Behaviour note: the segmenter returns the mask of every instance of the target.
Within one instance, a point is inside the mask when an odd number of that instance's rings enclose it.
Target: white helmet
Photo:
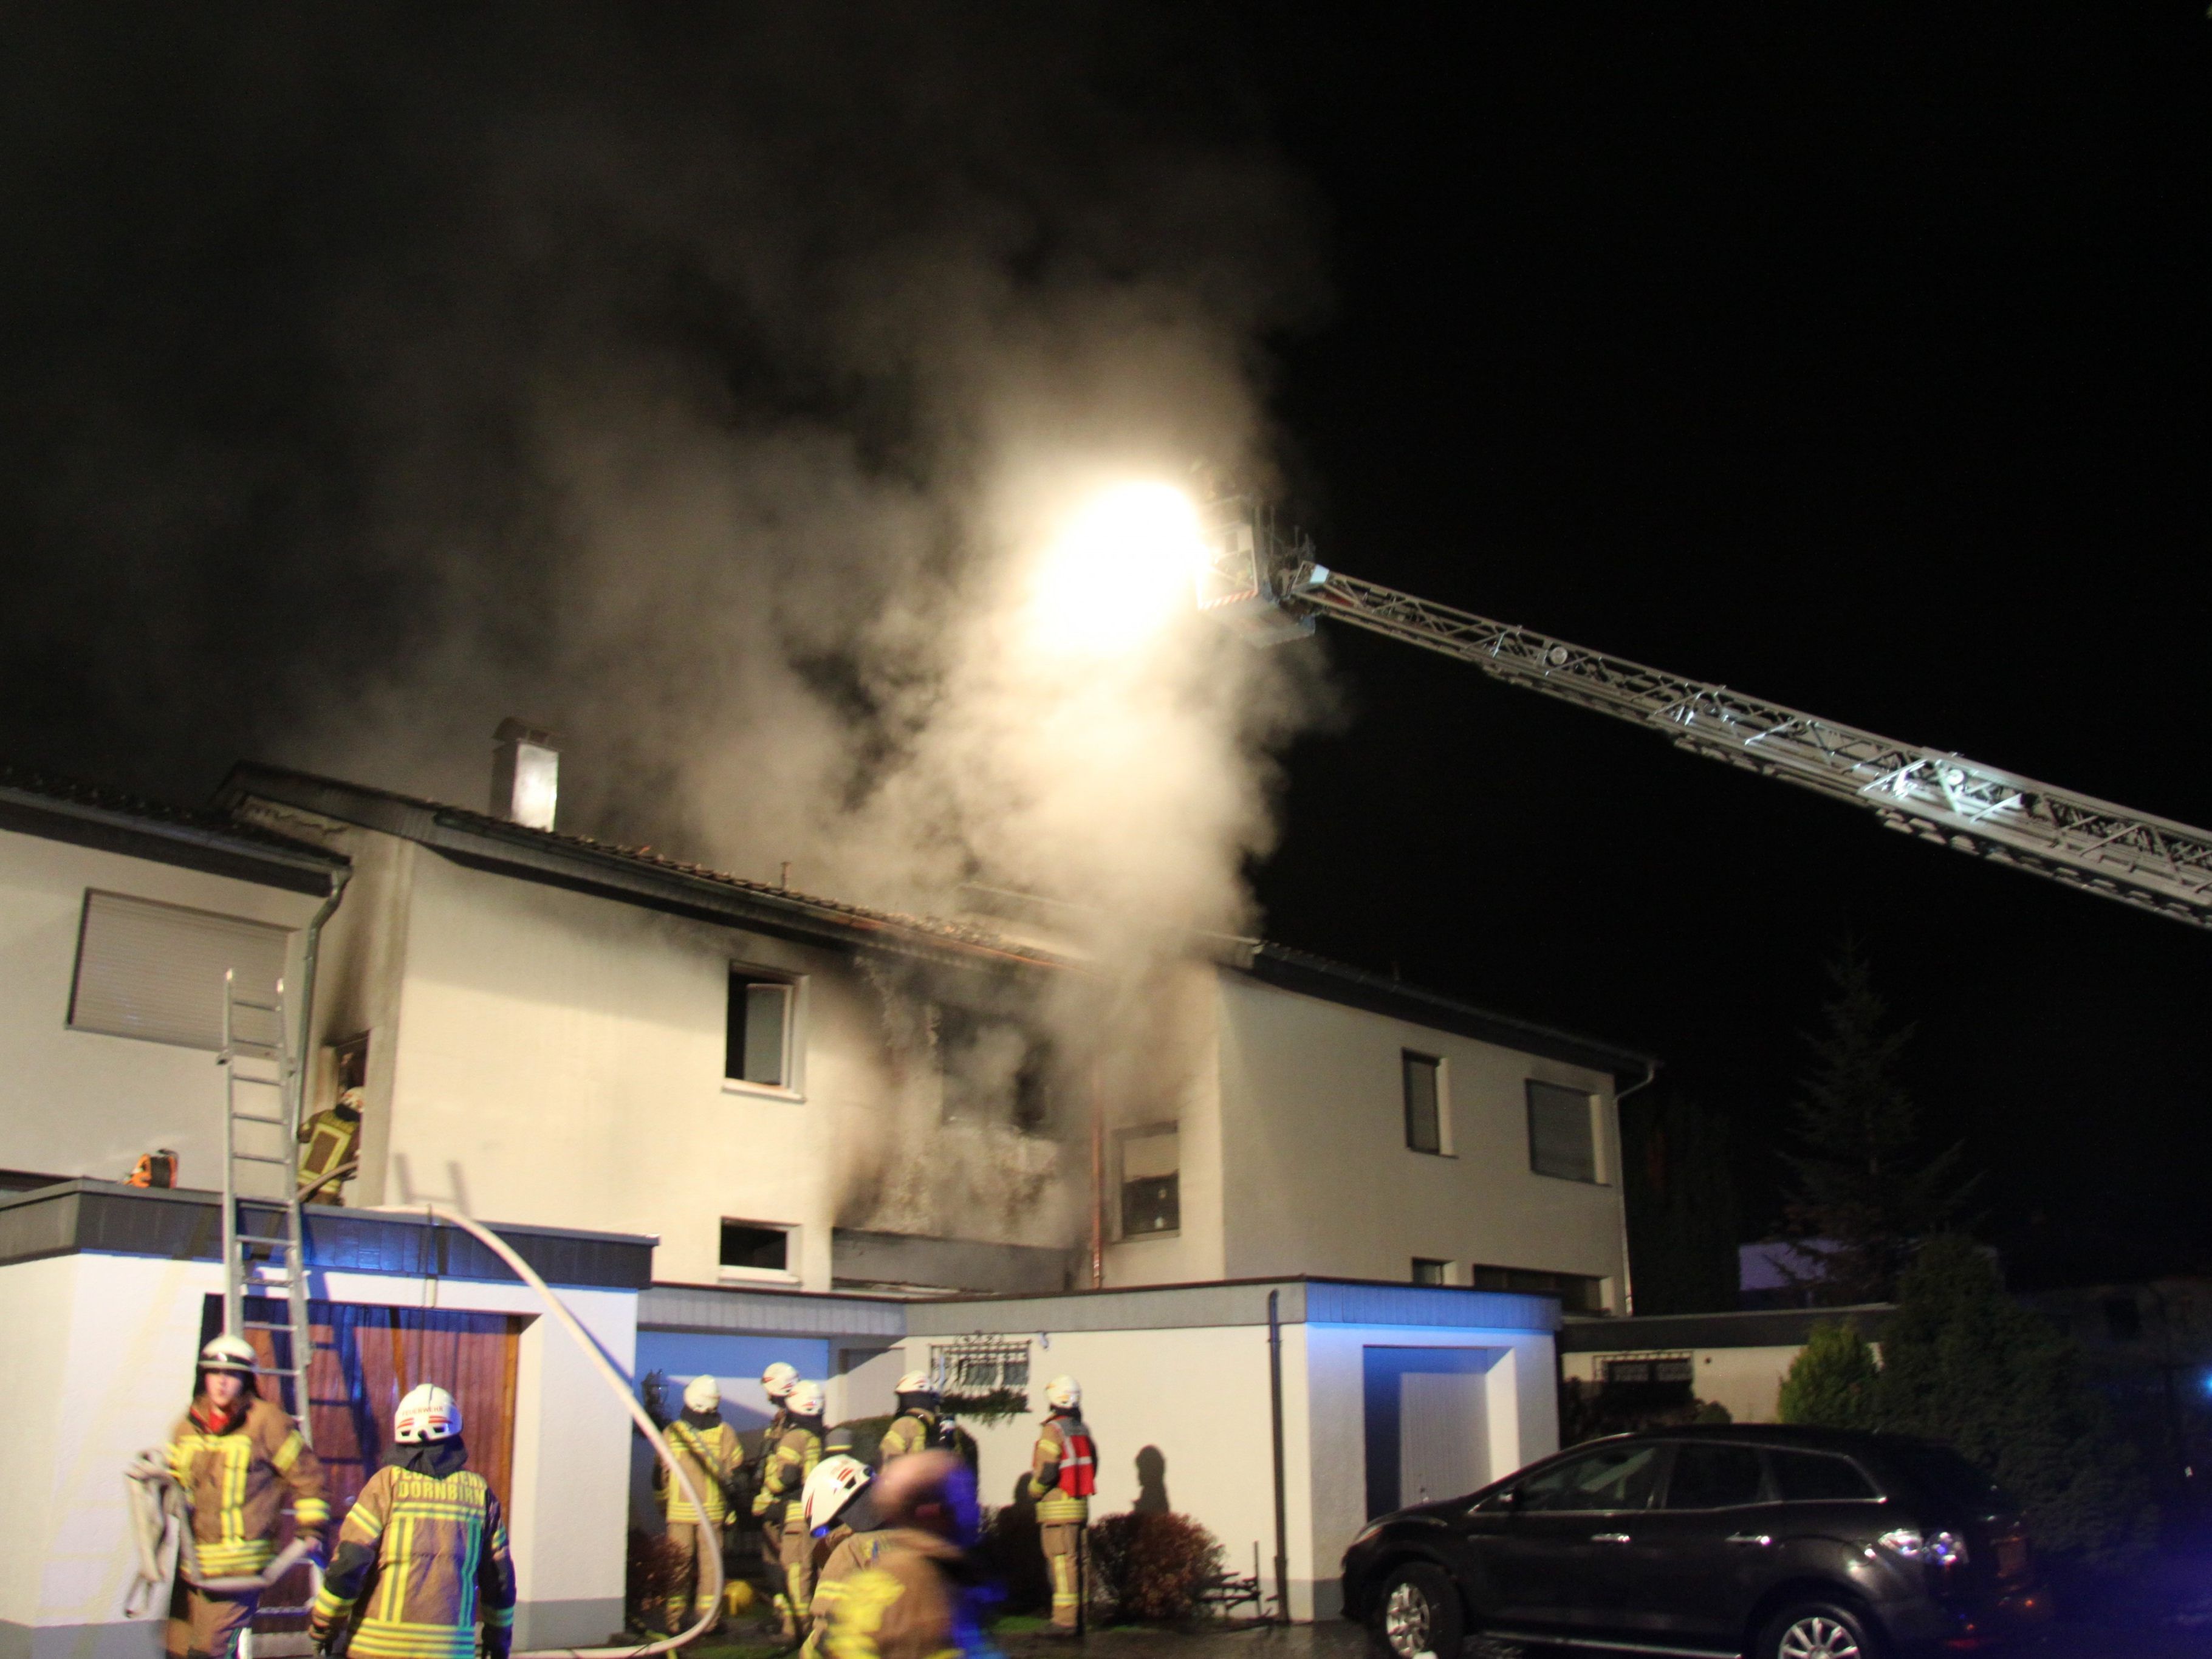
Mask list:
[[[806,1479],[802,1492],[802,1507],[805,1526],[815,1536],[823,1534],[834,1525],[840,1513],[868,1486],[874,1475],[866,1464],[851,1455],[835,1455],[823,1458]]]
[[[786,1362],[774,1362],[765,1368],[761,1377],[761,1384],[769,1401],[780,1403],[785,1401],[794,1386],[801,1380],[796,1367]]]
[[[783,1400],[784,1407],[791,1416],[798,1418],[819,1418],[825,1408],[825,1396],[820,1382],[802,1380],[794,1382]]]
[[[702,1413],[717,1411],[721,1401],[718,1381],[714,1376],[703,1374],[694,1378],[684,1389],[683,1397],[684,1406],[689,1410]]]
[[[200,1351],[198,1364],[203,1370],[241,1373],[250,1377],[258,1368],[254,1351],[249,1343],[236,1335],[223,1334],[212,1338]]]
[[[894,1394],[900,1396],[921,1394],[935,1394],[937,1390],[928,1372],[919,1370],[913,1370],[902,1375],[895,1384]]]
[[[459,1407],[450,1394],[436,1385],[423,1382],[409,1392],[399,1403],[395,1417],[395,1440],[401,1444],[416,1444],[447,1440],[461,1434],[462,1420]]]
[[[1062,1375],[1054,1378],[1045,1385],[1044,1396],[1048,1406],[1056,1410],[1073,1411],[1080,1405],[1081,1391],[1079,1382],[1071,1376]]]

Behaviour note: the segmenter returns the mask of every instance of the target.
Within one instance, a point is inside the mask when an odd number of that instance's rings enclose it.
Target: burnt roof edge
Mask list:
[[[0,781],[0,829],[312,896],[326,896],[349,861],[342,855],[305,843],[285,844],[274,832],[234,833],[218,826],[136,811],[127,805],[102,805]]]

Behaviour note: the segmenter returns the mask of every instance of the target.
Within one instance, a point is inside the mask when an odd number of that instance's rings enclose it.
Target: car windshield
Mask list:
[[[1983,1512],[2009,1510],[2018,1505],[1988,1474],[1949,1446],[1903,1441],[1888,1447],[1891,1455],[1909,1475],[1942,1501]]]

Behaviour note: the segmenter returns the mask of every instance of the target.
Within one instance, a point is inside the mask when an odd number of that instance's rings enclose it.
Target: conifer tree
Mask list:
[[[1930,1157],[1922,1152],[1919,1114],[1900,1077],[1900,1059],[1913,1030],[1894,1023],[1863,953],[1849,942],[1828,967],[1833,994],[1824,1006],[1822,1030],[1808,1038],[1814,1059],[1794,1110],[1797,1151],[1784,1154],[1791,1176],[1784,1224],[1799,1245],[1800,1267],[1784,1260],[1784,1270],[1826,1306],[1888,1301],[1916,1241],[1956,1222],[1976,1183],[1962,1176],[1963,1141]]]
[[[1870,1345],[1854,1326],[1824,1321],[1814,1325],[1805,1345],[1780,1385],[1777,1418],[1785,1424],[1870,1431],[1878,1428],[1876,1399],[1878,1370]]]
[[[1880,1426],[1885,1431],[1946,1442],[1987,1472],[2023,1506],[2035,1548],[2045,1556],[2100,1565],[2117,1565],[2147,1547],[2155,1520],[2133,1449],[2118,1437],[2104,1401],[2083,1380],[2079,1347],[2049,1322],[2005,1295],[1991,1261],[1968,1239],[1953,1234],[1929,1241],[1901,1281],[1897,1306],[1881,1331],[1882,1365],[1875,1396]]]

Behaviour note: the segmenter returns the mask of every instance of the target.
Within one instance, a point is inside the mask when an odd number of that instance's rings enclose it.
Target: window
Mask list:
[[[1027,1412],[1030,1355],[1028,1340],[972,1335],[930,1346],[930,1373],[939,1381],[941,1401],[948,1410],[988,1418],[1000,1413],[1022,1414]]]
[[[789,1249],[791,1229],[779,1224],[725,1219],[720,1224],[720,1266],[741,1273],[790,1273]]]
[[[777,1088],[793,1087],[792,1055],[795,987],[790,981],[768,978],[749,969],[733,968],[730,973],[726,1039],[726,1079]]]
[[[1610,1385],[1641,1385],[1687,1383],[1694,1382],[1694,1367],[1691,1358],[1686,1355],[1607,1360],[1604,1368],[1604,1381]]]
[[[1876,1499],[1879,1495],[1868,1478],[1854,1463],[1841,1455],[1769,1448],[1768,1455],[1779,1498],[1791,1502],[1853,1501]]]
[[[1556,1463],[1522,1481],[1514,1492],[1514,1508],[1534,1511],[1617,1511],[1642,1510],[1649,1507],[1659,1467],[1660,1443],[1647,1442],[1608,1448]]]
[[[1407,1146],[1417,1152],[1437,1154],[1443,1151],[1441,1132],[1440,1093],[1441,1060],[1406,1050],[1401,1056]]]
[[[231,973],[241,998],[272,1004],[283,972],[289,933],[283,928],[247,920],[100,891],[86,893],[67,1024],[73,1029],[215,1051],[222,1048],[226,1010],[226,971]],[[275,1040],[265,1012],[244,1024],[238,1035],[260,1042]]]
[[[1471,1270],[1471,1281],[1476,1289],[1520,1294],[1550,1295],[1559,1297],[1564,1311],[1590,1313],[1603,1312],[1602,1280],[1600,1277],[1476,1264]]]
[[[1531,1079],[1526,1084],[1531,1167],[1536,1173],[1595,1183],[1597,1177],[1593,1118],[1593,1097],[1586,1091]]]
[[[1422,1258],[1412,1258],[1412,1283],[1418,1285],[1443,1285],[1447,1284],[1447,1262],[1438,1260]]]
[[[1121,1229],[1124,1238],[1179,1231],[1179,1130],[1172,1124],[1122,1132],[1121,1141]]]
[[[1705,1443],[1679,1443],[1664,1507],[1670,1510],[1708,1510],[1759,1504],[1764,1497],[1764,1474],[1759,1450],[1748,1446]]]
[[[1050,1111],[1052,1059],[1050,1047],[1015,1020],[988,1015],[957,1006],[939,1005],[932,1012],[942,1087],[941,1121],[1008,1125],[1027,1134],[1044,1132]]]

